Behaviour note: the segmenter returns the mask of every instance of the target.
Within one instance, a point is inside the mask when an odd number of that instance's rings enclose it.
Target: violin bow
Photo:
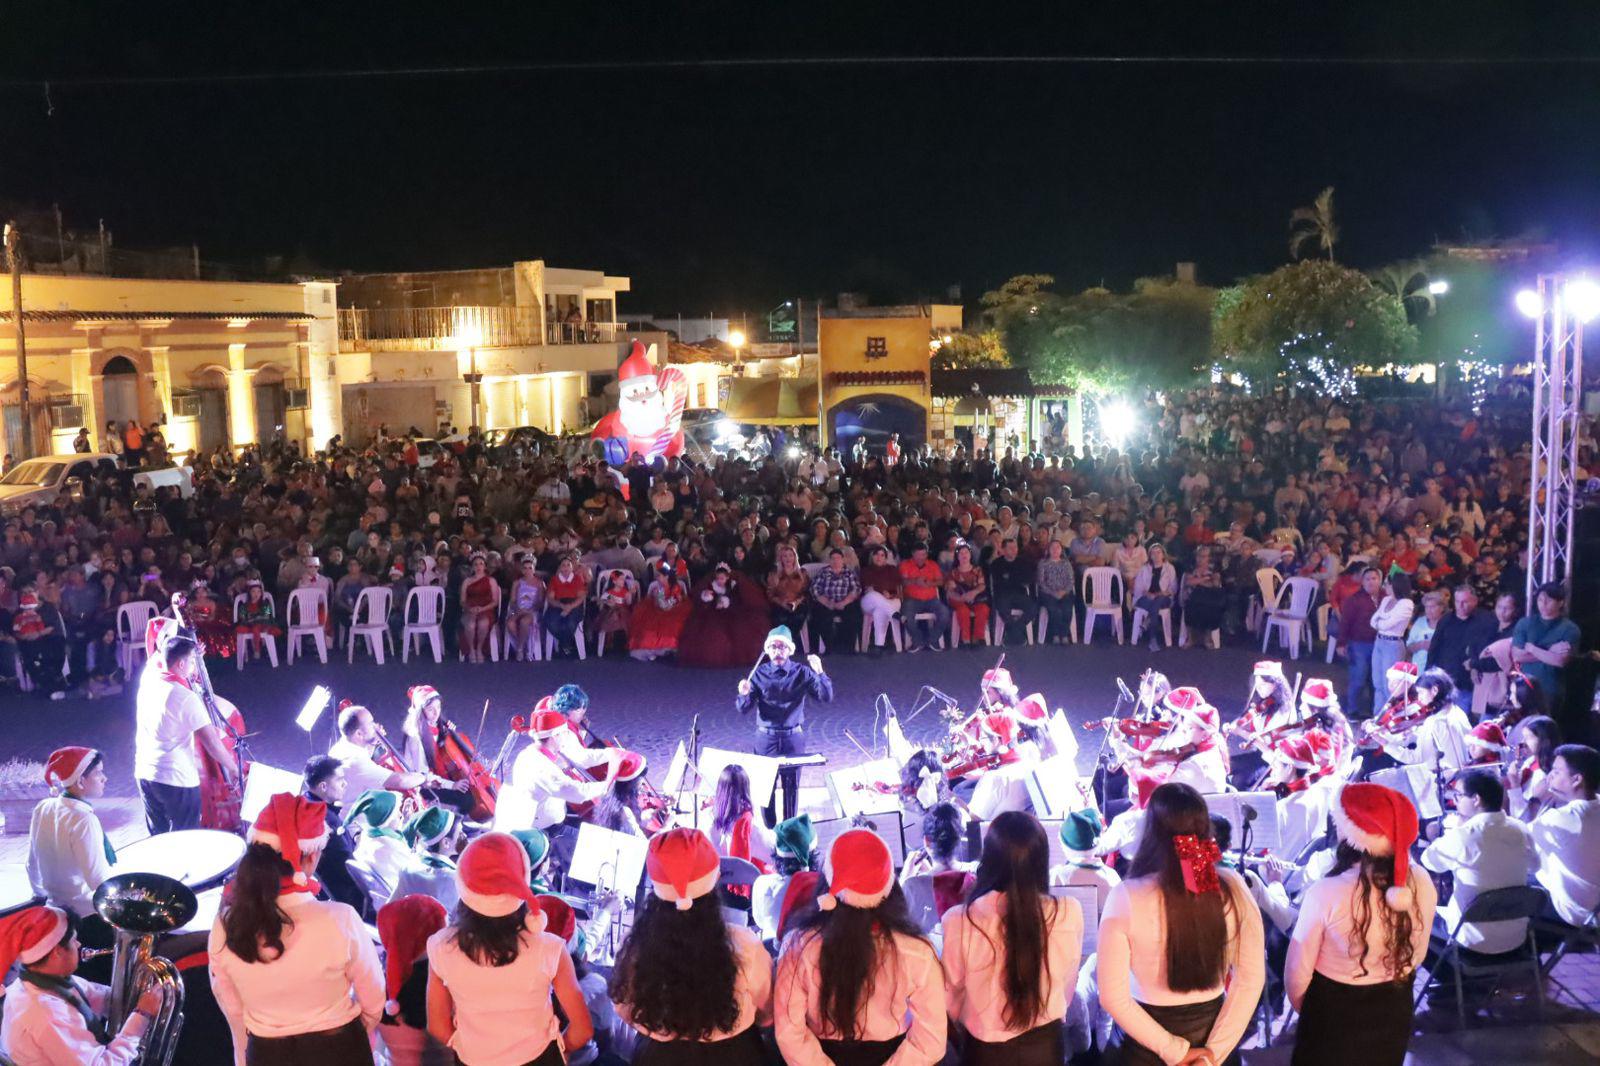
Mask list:
[[[486,697],[480,719],[480,724],[476,734],[473,746],[474,753],[480,750],[482,732],[485,727],[487,712],[490,700]]]

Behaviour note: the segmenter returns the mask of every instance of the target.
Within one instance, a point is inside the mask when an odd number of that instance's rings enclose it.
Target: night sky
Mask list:
[[[1362,267],[1425,251],[1436,240],[1540,231],[1581,253],[1600,240],[1600,42],[1600,7],[1462,2],[1447,5],[1337,4],[1337,14],[1295,14],[1283,3],[1105,19],[1100,4],[966,5],[948,17],[918,4],[768,6],[570,4],[513,20],[478,17],[469,5],[432,5],[426,21],[405,17],[398,5],[246,6],[185,21],[176,5],[32,5],[76,10],[6,16],[0,119],[0,201],[62,207],[70,224],[90,231],[102,216],[122,247],[200,244],[204,258],[229,262],[283,252],[329,271],[463,268],[529,258],[632,275],[635,289],[622,308],[701,312],[859,288],[883,299],[938,294],[958,284],[969,301],[1014,272],[1053,272],[1065,286],[1116,285],[1195,259],[1203,281],[1221,282],[1285,262],[1288,213],[1332,183],[1344,236],[1339,258]],[[1577,59],[1562,63],[1331,64],[1231,63],[638,66],[642,61],[1028,55]],[[600,62],[602,69],[230,82],[194,79],[259,73]],[[136,84],[85,82],[121,78],[190,80]]]

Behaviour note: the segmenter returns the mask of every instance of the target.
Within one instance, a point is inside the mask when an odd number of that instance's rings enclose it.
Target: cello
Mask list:
[[[223,746],[231,756],[235,774],[232,784],[219,764],[198,738],[194,739],[201,786],[201,828],[238,833],[243,827],[241,812],[244,787],[249,768],[245,755],[245,720],[237,707],[225,699],[226,713],[214,693],[205,660],[205,649],[197,642],[193,658],[196,664],[195,680],[200,698]],[[187,623],[182,612],[187,600],[182,593],[174,593],[171,604],[174,618],[180,630],[194,631]]]
[[[476,748],[457,729],[452,721],[441,717],[436,726],[435,753],[442,776],[454,781],[465,783],[474,803],[470,815],[474,821],[487,822],[494,818],[500,785],[500,781],[485,769],[478,759]]]

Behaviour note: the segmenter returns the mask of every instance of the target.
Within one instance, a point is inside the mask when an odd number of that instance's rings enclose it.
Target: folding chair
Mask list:
[[[1441,964],[1448,964],[1453,974],[1458,1023],[1464,1029],[1466,1025],[1463,984],[1464,978],[1491,977],[1496,979],[1491,994],[1498,989],[1500,977],[1507,971],[1522,966],[1530,967],[1534,980],[1540,1020],[1544,1018],[1544,978],[1535,940],[1533,919],[1541,913],[1548,897],[1543,889],[1535,886],[1513,886],[1488,891],[1478,895],[1457,922],[1441,957]],[[1488,955],[1461,948],[1459,939],[1463,926],[1469,923],[1518,920],[1527,919],[1526,944],[1518,950],[1497,955]],[[1431,972],[1415,997],[1418,1004],[1438,980]]]

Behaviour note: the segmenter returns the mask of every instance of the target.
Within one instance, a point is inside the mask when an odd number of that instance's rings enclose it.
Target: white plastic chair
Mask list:
[[[902,652],[904,648],[902,624],[899,619],[891,616],[888,623],[887,632],[896,652]],[[859,647],[864,652],[870,649],[873,638],[872,618],[864,613]]]
[[[907,617],[914,622],[924,619],[934,619],[938,616],[932,611],[925,610],[914,612]],[[953,634],[937,634],[940,649],[954,646],[951,642],[953,635]],[[952,613],[952,628],[955,624],[953,612]],[[903,607],[909,600],[902,600]]]
[[[274,669],[279,665],[276,638],[270,634],[258,634],[235,630],[235,660],[237,669],[242,671],[245,665],[246,653],[259,643],[260,649],[264,651],[269,662]],[[248,593],[235,595],[233,603],[233,620],[236,626],[239,624],[242,606],[248,599]],[[272,605],[274,618],[276,615],[276,602],[271,593],[263,591],[263,600]]]
[[[117,613],[116,624],[118,659],[125,678],[133,681],[135,660],[147,657],[146,632],[150,620],[156,613],[156,607],[148,601],[133,601],[120,606]]]
[[[1266,623],[1263,634],[1262,651],[1266,651],[1275,630],[1279,635],[1280,645],[1288,648],[1291,659],[1300,656],[1300,639],[1303,634],[1309,646],[1314,650],[1315,640],[1311,619],[1311,611],[1320,585],[1314,578],[1296,577],[1283,582],[1274,606],[1266,612]]]
[[[392,607],[392,590],[386,586],[373,586],[361,590],[352,613],[347,646],[347,663],[353,663],[353,656],[358,639],[365,639],[368,651],[377,664],[384,665],[391,638],[388,620]]]
[[[1326,601],[1318,606],[1316,613],[1317,630],[1320,637],[1326,642],[1326,662],[1333,663],[1337,647],[1337,640],[1332,629],[1332,604]]]
[[[1091,644],[1096,621],[1100,617],[1106,617],[1111,621],[1112,629],[1118,644],[1124,644],[1122,604],[1123,594],[1120,588],[1123,579],[1116,567],[1103,566],[1084,569],[1081,585],[1081,597],[1085,607],[1085,622],[1083,630],[1083,644]]]
[[[638,581],[632,571],[622,568],[612,568],[599,572],[592,598],[597,613],[601,608],[601,595],[609,586],[612,574],[620,574],[624,576],[626,584],[633,594],[633,602],[637,604],[640,593]],[[605,636],[597,631],[594,653],[598,657],[603,657]]]
[[[1048,625],[1049,615],[1045,607],[1040,607],[1036,625],[1037,641],[1041,645],[1048,642]],[[1076,613],[1075,609],[1069,612],[1069,643],[1078,643],[1078,629],[1076,619]]]
[[[327,634],[324,621],[327,603],[323,590],[315,587],[295,588],[289,595],[287,610],[286,658],[288,665],[292,665],[301,649],[303,638],[311,637],[322,665],[327,664]]]
[[[1276,604],[1284,580],[1282,574],[1274,569],[1264,567],[1256,571],[1255,576],[1258,587],[1258,594],[1250,602],[1246,622],[1247,628],[1254,632],[1259,632],[1270,605]]]
[[[1138,645],[1145,627],[1148,623],[1148,611],[1142,608],[1134,607],[1132,614],[1132,621],[1131,644]],[[1163,633],[1167,647],[1173,646],[1173,638],[1172,619],[1173,611],[1171,607],[1159,609],[1157,613],[1163,628]]]
[[[442,588],[435,586],[417,586],[408,593],[404,611],[404,621],[402,633],[402,663],[408,662],[414,638],[419,641],[417,646],[420,652],[420,640],[426,638],[430,643],[436,664],[442,663],[443,640],[442,623],[445,594]]]
[[[1188,623],[1187,610],[1180,612],[1178,644],[1184,646],[1188,644],[1190,631]],[[1214,628],[1203,634],[1203,639],[1217,649],[1221,649],[1221,629]],[[1183,602],[1183,591],[1187,576],[1186,574],[1180,581],[1179,590],[1179,601]]]
[[[962,646],[959,621],[952,606],[951,612],[950,627],[947,646],[953,649]],[[994,642],[992,622],[993,616],[992,602],[989,606],[991,624],[985,627],[982,634],[983,643],[993,646]]]
[[[573,639],[575,648],[579,661],[586,661],[586,632],[584,624],[581,619],[574,630]],[[544,659],[548,661],[554,658],[557,645],[557,640],[555,635],[543,630],[541,625]]]

